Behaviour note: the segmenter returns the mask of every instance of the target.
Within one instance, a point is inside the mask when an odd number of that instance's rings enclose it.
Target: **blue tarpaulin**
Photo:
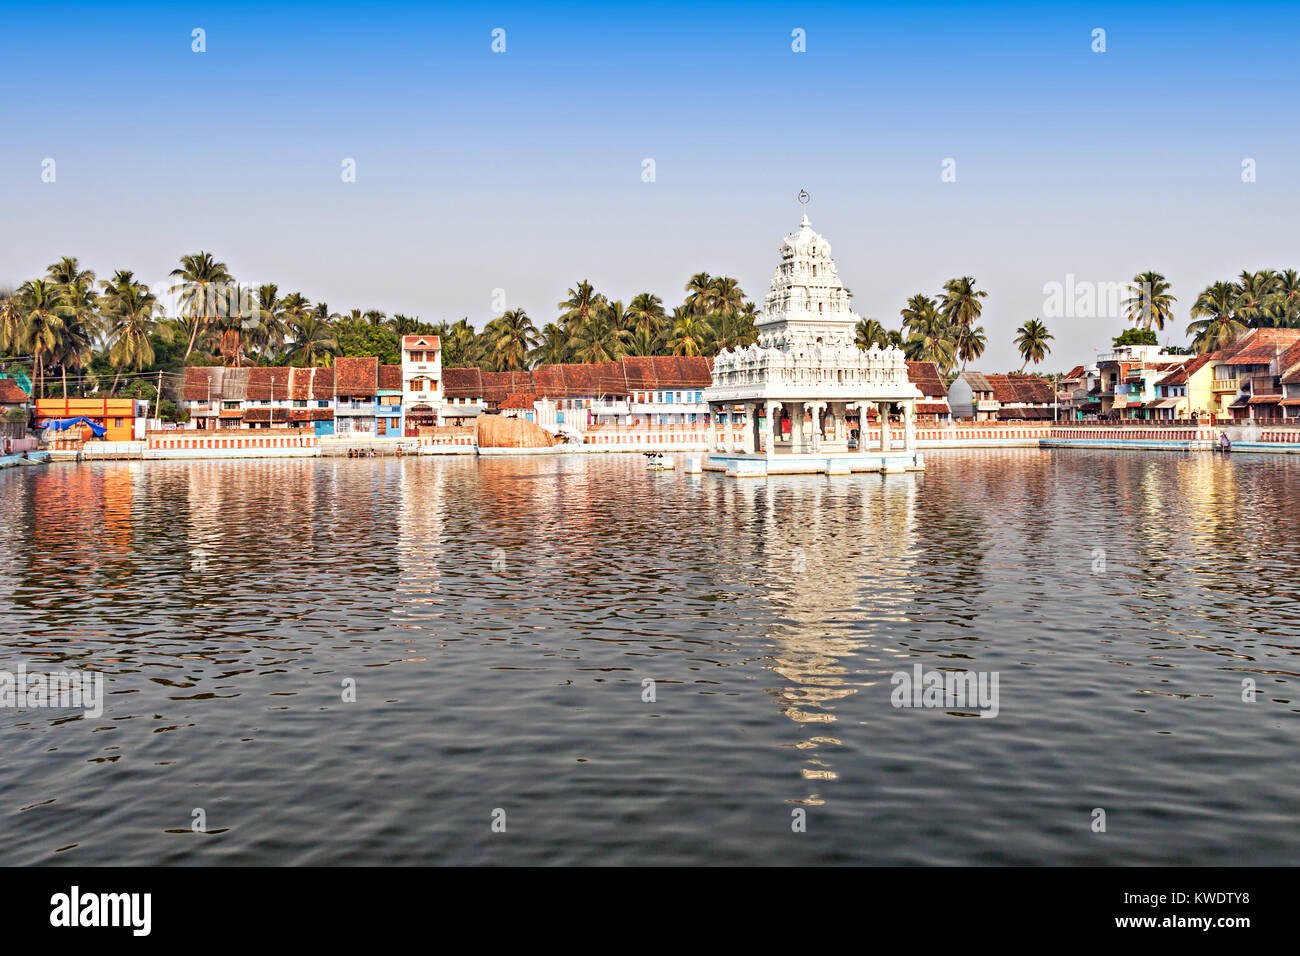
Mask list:
[[[61,419],[51,419],[43,422],[42,427],[58,430],[65,430],[81,424],[88,426],[95,437],[103,437],[108,429],[82,416],[73,418]]]

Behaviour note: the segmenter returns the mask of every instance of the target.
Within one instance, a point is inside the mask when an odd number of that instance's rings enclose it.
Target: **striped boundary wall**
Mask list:
[[[180,452],[195,451],[226,451],[275,450],[279,451],[300,450],[314,450],[317,446],[316,436],[312,433],[294,436],[279,435],[259,436],[254,429],[246,435],[216,435],[206,436],[197,431],[192,434],[179,434],[175,432],[148,433],[144,447],[147,452],[166,451]]]

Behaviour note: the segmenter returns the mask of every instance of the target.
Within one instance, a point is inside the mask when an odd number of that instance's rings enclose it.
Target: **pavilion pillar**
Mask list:
[[[791,427],[791,449],[793,453],[803,453],[805,449],[804,415],[805,409],[804,403],[795,402],[793,407]]]
[[[906,451],[910,454],[914,454],[917,449],[917,444],[915,422],[915,402],[909,400],[903,404],[905,444]]]
[[[747,454],[754,454],[757,450],[757,431],[758,427],[757,416],[758,405],[747,401],[744,405],[745,418],[742,451]]]
[[[891,449],[891,443],[889,417],[889,408],[891,403],[887,402],[879,402],[877,404],[880,427],[880,437],[879,450],[883,453],[888,453]]]
[[[766,415],[764,429],[764,451],[769,456],[775,454],[776,448],[775,441],[778,428],[776,421],[776,417],[782,406],[782,402],[768,401],[765,404]]]
[[[826,407],[826,403],[816,402],[807,402],[804,407],[811,412],[812,448],[812,453],[817,454],[820,450],[820,440],[822,427],[821,418],[821,410]]]

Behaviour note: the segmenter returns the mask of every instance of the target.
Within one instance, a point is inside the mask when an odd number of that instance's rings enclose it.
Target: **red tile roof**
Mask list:
[[[1015,389],[1010,382],[1006,374],[987,373],[983,376],[988,382],[992,390],[994,399],[1003,404],[1013,404],[1017,402],[1017,398]]]
[[[563,367],[559,365],[550,365],[536,368],[532,373],[533,391],[543,396],[555,398],[565,396],[565,388]]]
[[[1086,370],[1084,366],[1081,365],[1074,368],[1063,376],[1064,380],[1071,380],[1086,378]]]
[[[653,358],[648,357],[629,357],[621,360],[627,384],[630,389],[651,389],[655,387],[656,381]]]
[[[306,400],[311,398],[310,390],[312,369],[308,368],[294,367],[290,369],[288,397],[295,400]]]
[[[30,403],[30,396],[14,380],[6,378],[0,378],[0,404],[20,405]]]
[[[1156,385],[1177,385],[1186,384],[1192,376],[1212,360],[1213,352],[1192,357],[1173,371],[1158,380]]]
[[[530,392],[545,398],[623,396],[634,390],[652,390],[658,388],[705,389],[711,384],[712,359],[708,357],[628,357],[619,360],[599,363],[575,363],[540,366],[530,371],[504,372],[480,372],[476,369],[444,369],[444,393],[447,398],[466,398],[481,397],[490,403],[499,403],[515,392]]]
[[[943,384],[943,380],[936,363],[925,361],[907,361],[907,368],[909,381],[920,389],[923,396],[934,399],[942,398],[945,404],[947,391]]]
[[[316,368],[312,370],[311,385],[311,398],[319,400],[330,399],[334,398],[334,370],[330,368]]]
[[[536,401],[536,395],[530,392],[526,393],[515,393],[508,396],[499,406],[503,409],[533,409]]]
[[[378,371],[378,386],[379,390],[402,391],[402,369],[400,365],[380,365]]]
[[[1225,359],[1222,364],[1234,365],[1270,363],[1276,357],[1300,341],[1300,329],[1261,328],[1248,331],[1238,342],[1230,358]]]
[[[245,399],[254,401],[289,398],[290,376],[292,371],[291,367],[249,367],[247,371],[247,388]]]
[[[185,377],[183,389],[184,399],[188,401],[200,401],[219,400],[222,396],[222,368],[198,367],[190,366],[185,368]]]
[[[407,335],[402,337],[402,349],[418,349],[422,348],[433,349],[440,349],[440,338],[436,335]]]
[[[1051,382],[1037,375],[1017,373],[1012,373],[1006,376],[1016,394],[1016,400],[1023,404],[1050,404],[1055,401],[1056,393],[1054,386]]]
[[[448,398],[482,398],[484,389],[481,376],[481,371],[477,368],[448,368],[443,370],[443,386],[444,396]]]
[[[1291,345],[1278,359],[1278,368],[1280,373],[1285,373],[1294,368],[1300,371],[1300,339],[1295,344]]]
[[[375,396],[377,388],[379,362],[377,357],[340,357],[335,362],[335,372],[337,384],[337,391],[339,395]]]

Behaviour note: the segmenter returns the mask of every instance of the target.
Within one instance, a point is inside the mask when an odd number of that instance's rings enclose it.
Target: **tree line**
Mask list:
[[[467,318],[431,323],[400,313],[389,316],[377,308],[334,312],[326,302],[312,302],[301,292],[282,293],[277,283],[242,286],[213,254],[203,251],[181,257],[165,292],[177,300],[176,315],[168,316],[155,291],[124,269],[103,280],[72,256],[50,264],[44,276],[0,292],[0,361],[30,367],[37,396],[67,390],[70,375],[77,391],[151,392],[145,380],[158,371],[177,373],[187,364],[330,366],[336,357],[377,355],[386,364],[399,364],[401,335],[440,335],[444,366],[504,370],[567,362],[599,362],[629,356],[708,356],[756,342],[758,310],[734,278],[699,272],[686,281],[682,304],[668,309],[657,294],[642,291],[625,303],[597,291],[587,279],[574,284],[557,307],[557,318],[539,327],[523,308],[506,311],[477,331]],[[980,322],[986,293],[966,276],[948,280],[937,295],[915,293],[900,310],[901,327],[889,328],[875,318],[862,318],[855,330],[861,348],[898,346],[912,360],[933,361],[949,378],[983,355],[989,340]],[[1300,277],[1295,270],[1242,271],[1236,280],[1213,282],[1195,298],[1186,332],[1198,353],[1224,347],[1252,327],[1300,327]],[[1173,322],[1176,299],[1164,275],[1148,270],[1135,276],[1122,307],[1143,341]],[[1017,328],[1014,341],[1026,367],[1050,355],[1052,334],[1038,317]]]

